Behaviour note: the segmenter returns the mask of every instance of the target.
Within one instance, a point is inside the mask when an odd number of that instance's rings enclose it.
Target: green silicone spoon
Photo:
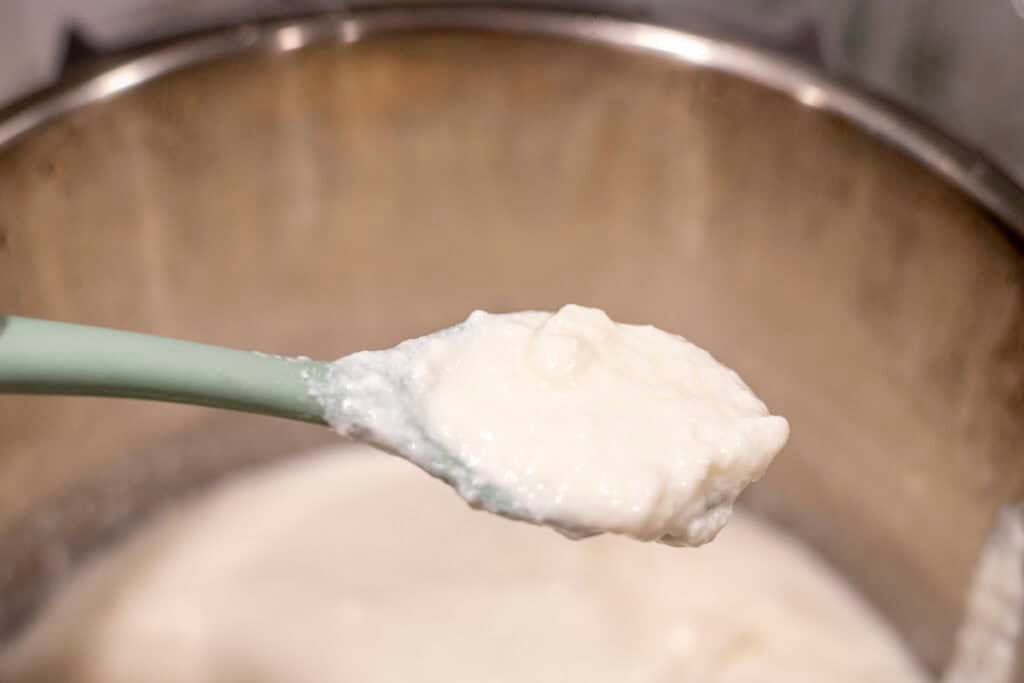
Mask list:
[[[232,349],[120,330],[13,316],[0,316],[0,393],[96,396],[143,399],[199,405],[268,415],[325,425],[323,407],[307,390],[307,378],[326,372],[329,363]]]

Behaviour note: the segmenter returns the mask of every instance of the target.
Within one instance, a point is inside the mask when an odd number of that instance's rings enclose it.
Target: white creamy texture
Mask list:
[[[322,401],[329,421],[340,433],[364,439],[400,454],[453,485],[469,503],[510,517],[552,526],[572,536],[611,532],[678,545],[697,545],[710,541],[727,522],[735,499],[749,483],[759,479],[788,438],[788,422],[769,411],[735,372],[718,363],[709,353],[682,338],[648,326],[616,324],[600,310],[570,305],[556,313],[526,312],[497,315],[476,311],[461,325],[384,350],[358,353],[335,362],[328,376],[312,383],[312,392]]]
[[[527,683],[922,683],[926,681],[885,626],[844,583],[796,542],[741,512],[715,543],[693,552],[606,536],[572,544],[539,528],[473,513],[435,481],[398,460],[376,454],[342,455],[335,449],[228,481],[158,521],[74,578],[21,643],[0,656],[0,680],[12,683],[339,683]]]

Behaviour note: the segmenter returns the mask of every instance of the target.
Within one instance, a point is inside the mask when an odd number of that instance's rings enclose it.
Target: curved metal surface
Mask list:
[[[696,33],[679,28],[566,11],[465,6],[359,10],[300,19],[250,24],[178,40],[128,56],[94,74],[57,85],[0,112],[0,149],[22,135],[63,114],[100,101],[177,70],[250,51],[285,52],[329,40],[347,44],[389,33],[435,29],[470,29],[555,36],[652,53],[691,65],[731,74],[788,94],[806,106],[840,115],[909,155],[958,187],[1019,234],[1024,236],[1024,192],[1011,178],[982,155],[966,147],[899,108],[778,55],[724,39]]]
[[[969,581],[996,512],[1024,492],[1024,252],[974,199],[914,159],[856,126],[722,69],[685,66],[725,58],[699,38],[679,40],[677,32],[570,15],[547,37],[510,12],[510,31],[414,30],[407,13],[375,14],[362,23],[330,17],[196,37],[209,61],[37,127],[0,153],[0,310],[39,318],[70,320],[284,354],[333,357],[359,349],[384,347],[463,318],[466,310],[550,309],[570,300],[603,307],[615,317],[685,333],[741,372],[795,427],[789,449],[745,502],[804,539],[874,604],[934,672],[949,660]],[[16,634],[81,563],[169,503],[245,468],[301,450],[309,429],[286,433],[286,425],[141,402],[0,399],[0,641]],[[155,69],[154,53],[193,59],[180,42],[126,60],[137,72],[103,68],[74,82],[125,88]],[[610,38],[563,39],[608,25],[635,49],[608,48]],[[472,28],[496,15],[457,14]],[[279,59],[267,53],[319,43]]]

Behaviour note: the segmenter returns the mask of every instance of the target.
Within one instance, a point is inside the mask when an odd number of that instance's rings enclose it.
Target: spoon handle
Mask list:
[[[326,364],[308,359],[277,356],[105,328],[12,316],[0,316],[0,394],[40,394],[118,397],[182,403],[269,415],[324,425],[323,408],[307,391],[306,377],[322,372]]]

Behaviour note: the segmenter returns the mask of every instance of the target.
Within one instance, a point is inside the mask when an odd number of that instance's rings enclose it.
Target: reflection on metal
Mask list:
[[[796,97],[800,102],[806,106],[817,109],[823,108],[827,105],[828,99],[827,94],[816,86],[808,85],[796,91]]]
[[[275,37],[277,50],[284,52],[300,48],[308,42],[306,37],[301,27],[295,26],[287,26],[278,31]]]
[[[62,114],[109,97],[156,77],[193,65],[254,50],[275,52],[288,51],[326,40],[336,40],[346,44],[382,34],[405,31],[451,29],[474,29],[556,36],[654,53],[685,63],[729,73],[789,94],[805,105],[836,113],[897,147],[952,182],[1017,231],[1024,234],[1024,193],[1010,178],[985,159],[900,110],[788,60],[762,50],[669,27],[575,13],[474,7],[421,8],[396,10],[366,10],[288,22],[272,22],[183,39],[81,81],[59,85],[0,114],[0,146]]]

